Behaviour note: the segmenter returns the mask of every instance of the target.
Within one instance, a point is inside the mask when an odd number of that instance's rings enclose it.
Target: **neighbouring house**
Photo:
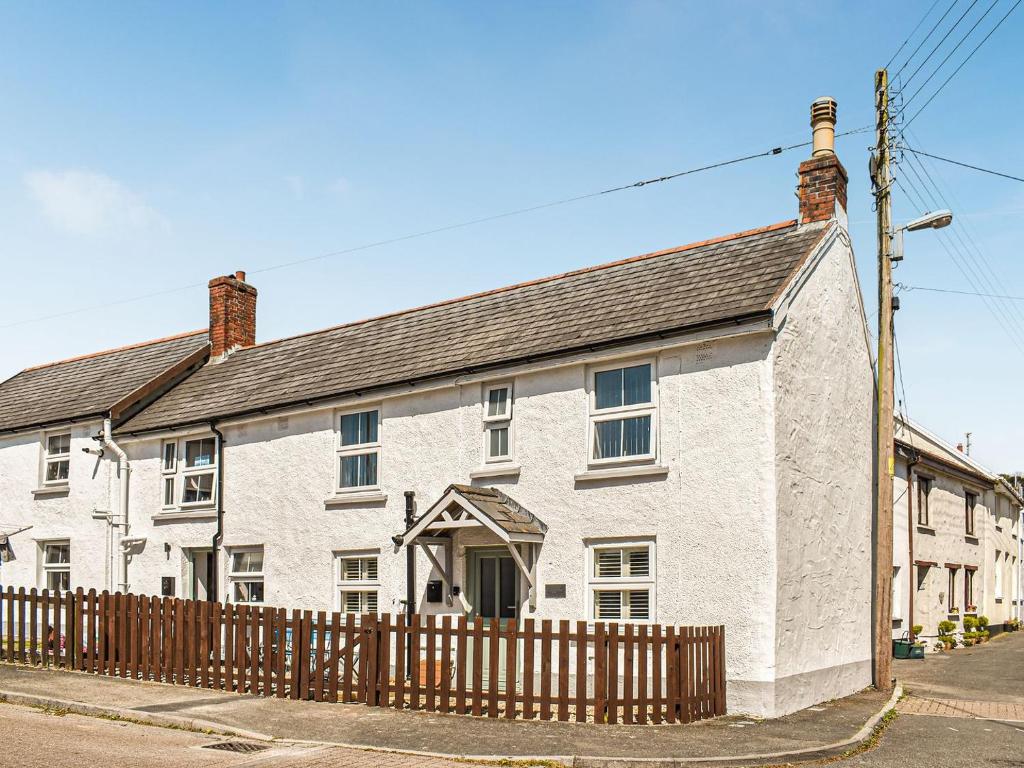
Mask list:
[[[240,273],[210,281],[209,357],[203,365],[138,411],[115,418],[113,444],[125,451],[130,471],[93,489],[93,464],[106,479],[116,456],[74,456],[61,507],[31,494],[46,475],[50,428],[9,418],[0,451],[0,520],[34,527],[12,537],[19,555],[0,570],[5,585],[117,587],[103,572],[105,519],[93,520],[93,509],[110,510],[122,486],[128,493],[115,548],[125,555],[127,588],[135,592],[357,612],[398,612],[405,608],[408,548],[415,553],[415,611],[520,620],[526,617],[727,626],[728,710],[772,717],[857,691],[871,683],[871,465],[873,389],[869,342],[845,213],[847,176],[833,149],[835,102],[816,101],[814,154],[799,166],[799,219],[284,339],[255,343],[256,291]],[[71,410],[56,403],[86,385],[66,363],[65,389],[33,389],[70,425]],[[68,576],[56,582],[47,577],[50,541],[67,544]],[[0,386],[0,399],[17,411],[24,373]],[[71,427],[74,452],[101,428],[96,418]]]
[[[988,616],[992,633],[1001,631],[1005,621],[1021,616],[1020,572],[1022,499],[1020,490],[964,453],[914,422],[897,418],[895,447],[893,589],[893,638],[902,638],[916,625],[922,625],[921,640],[935,640],[940,621],[953,621],[958,633],[963,631],[963,619],[968,616]]]
[[[124,531],[123,501],[120,495],[118,456],[105,445],[104,436],[111,437],[111,424],[123,422],[199,367],[208,358],[209,344],[206,329],[30,368],[0,383],[0,580],[2,584],[64,589],[73,584],[112,590],[123,588],[124,574],[118,551]]]

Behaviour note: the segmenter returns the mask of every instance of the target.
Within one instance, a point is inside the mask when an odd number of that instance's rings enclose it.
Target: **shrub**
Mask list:
[[[984,615],[977,616],[977,624],[983,629],[989,625],[990,621],[988,617]]]
[[[978,626],[979,622],[977,617],[966,615],[963,619],[963,626],[965,633],[972,632],[976,630]]]
[[[953,636],[949,635],[941,635],[938,637],[939,645],[940,647],[944,648],[947,643],[951,648],[956,646],[956,640]]]
[[[950,635],[956,628],[955,622],[948,620],[941,620],[938,625],[938,633],[943,636]]]
[[[915,637],[919,636],[923,632],[924,628],[923,625],[912,625],[912,632]]]

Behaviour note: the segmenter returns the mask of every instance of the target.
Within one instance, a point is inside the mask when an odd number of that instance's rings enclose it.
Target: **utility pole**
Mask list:
[[[878,307],[877,406],[876,444],[877,458],[875,472],[877,482],[874,591],[873,682],[878,690],[889,690],[892,683],[892,605],[893,550],[894,404],[892,305],[892,235],[888,74],[885,68],[875,73],[875,91],[877,142],[875,164],[878,258]],[[914,588],[911,573],[910,588]]]

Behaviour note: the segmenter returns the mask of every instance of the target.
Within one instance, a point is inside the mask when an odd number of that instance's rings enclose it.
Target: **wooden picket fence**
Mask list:
[[[681,627],[525,619],[522,627],[495,619],[467,621],[463,616],[356,615],[102,592],[54,592],[8,588],[0,593],[0,660],[97,674],[265,696],[508,718],[631,724],[684,723],[726,714],[724,627]]]

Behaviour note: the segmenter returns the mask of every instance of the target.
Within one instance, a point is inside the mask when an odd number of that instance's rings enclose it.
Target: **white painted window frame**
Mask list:
[[[161,509],[173,509],[178,501],[177,493],[178,439],[168,439],[161,442],[160,464],[161,468]],[[174,453],[169,469],[166,462],[168,448],[173,449]],[[171,485],[171,498],[168,504],[166,492],[168,481]]]
[[[226,578],[227,594],[231,603],[250,605],[264,605],[266,601],[266,551],[263,545],[230,546],[226,552],[227,557]],[[263,584],[263,601],[248,601],[236,600],[235,586],[242,582],[259,582]],[[258,572],[234,570],[235,555],[248,552],[259,552],[262,557],[262,569]]]
[[[42,432],[41,447],[40,474],[40,487],[65,486],[70,484],[70,464],[72,432],[67,429],[61,429]],[[50,463],[67,462],[68,470],[68,477],[63,479],[47,480],[47,471]],[[50,438],[62,435],[68,435],[68,451],[63,453],[49,454],[49,442]]]
[[[213,433],[192,435],[180,438],[178,442],[176,463],[180,479],[176,483],[176,498],[178,505],[181,509],[187,509],[211,507],[216,505],[219,491],[217,466],[218,456],[217,438]],[[214,444],[211,464],[191,468],[187,466],[186,457],[187,443],[207,439],[212,440]],[[184,498],[186,482],[190,476],[212,474],[211,489],[211,498],[207,500],[191,502],[185,502]],[[161,484],[161,499],[163,494],[163,488]],[[163,456],[161,452],[161,467],[163,460]]]
[[[994,599],[1001,601],[1003,598],[1004,559],[1003,554],[1000,550],[995,550],[994,587]]]
[[[655,537],[649,538],[623,538],[593,539],[585,541],[586,593],[586,614],[588,623],[592,623],[605,620],[596,618],[596,592],[601,591],[637,591],[646,589],[648,591],[649,617],[645,619],[622,618],[615,621],[639,624],[655,624],[657,615],[657,543]],[[645,577],[596,577],[596,553],[601,550],[618,550],[642,548],[648,547],[649,576]]]
[[[489,383],[483,387],[482,411],[483,433],[483,456],[485,465],[503,464],[513,462],[515,453],[514,414],[514,384],[512,380]],[[493,456],[490,451],[490,434],[492,430],[506,428],[508,432],[508,451],[506,455]],[[503,389],[508,390],[505,413],[492,416],[488,415],[489,400],[491,392]]]
[[[68,573],[68,590],[60,591],[71,591],[71,567],[73,560],[71,548],[71,543],[69,539],[53,539],[39,542],[40,572],[40,578],[41,588],[49,589],[49,574],[54,573]],[[47,564],[47,549],[52,546],[68,546],[68,562],[59,564]],[[50,590],[52,594],[58,590]]]
[[[657,357],[645,357],[605,363],[589,367],[587,374],[588,421],[586,453],[588,466],[626,465],[644,463],[651,463],[657,460],[658,450],[658,407],[659,397]],[[598,373],[644,365],[650,365],[651,379],[651,401],[647,403],[598,409],[596,405],[596,377]],[[647,415],[651,417],[650,449],[648,453],[628,456],[596,458],[596,424]]]
[[[376,612],[380,613],[380,595],[381,591],[380,572],[380,551],[375,548],[365,550],[347,550],[334,552],[334,560],[333,569],[335,584],[335,602],[336,610],[343,614],[347,613],[344,597],[345,593],[353,592],[363,595],[370,593],[375,595],[377,606]],[[377,579],[344,579],[344,561],[349,560],[363,560],[372,558],[376,561]],[[361,599],[361,605],[365,604],[365,599]],[[356,615],[370,611],[359,611]]]
[[[335,472],[334,479],[335,493],[339,495],[354,493],[363,493],[380,490],[383,469],[382,462],[382,449],[383,409],[381,403],[366,403],[356,406],[337,410],[334,415],[335,437]],[[343,416],[375,411],[377,415],[377,441],[346,446],[342,446],[342,429],[341,425]],[[341,483],[342,477],[341,465],[343,457],[354,456],[376,454],[376,484],[342,487]]]

